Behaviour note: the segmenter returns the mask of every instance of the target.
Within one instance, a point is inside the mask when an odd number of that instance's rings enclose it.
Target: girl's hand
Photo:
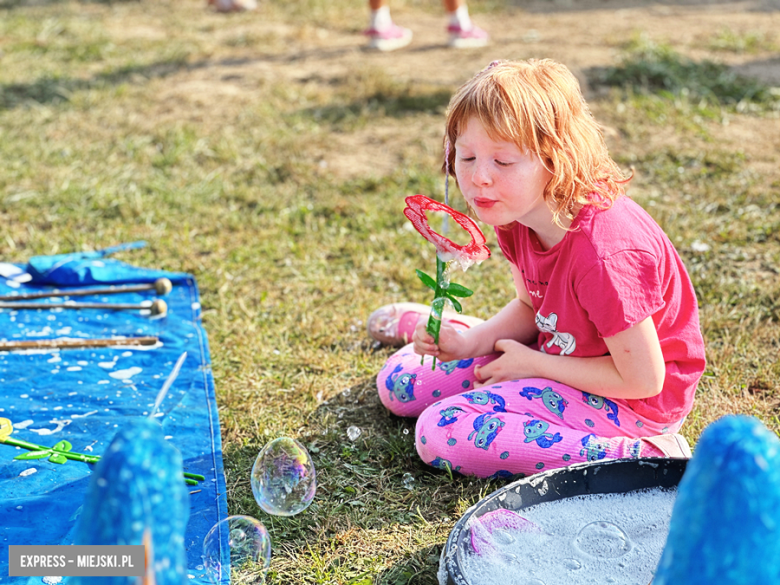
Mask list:
[[[489,386],[515,379],[537,377],[532,368],[535,357],[540,353],[515,340],[504,339],[495,342],[495,351],[503,355],[483,366],[475,366],[474,373],[478,381],[473,387]]]
[[[421,321],[416,326],[412,340],[414,345],[413,350],[420,355],[429,355],[434,356],[440,361],[445,362],[462,359],[468,356],[468,350],[465,336],[456,330],[453,326],[446,322],[442,322],[439,334],[439,341],[438,346],[434,341],[433,337],[427,333],[425,321]]]

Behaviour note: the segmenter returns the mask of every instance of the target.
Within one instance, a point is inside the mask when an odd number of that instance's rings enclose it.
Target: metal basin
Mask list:
[[[672,488],[678,485],[686,469],[688,459],[639,458],[578,464],[537,474],[508,484],[482,499],[465,513],[452,529],[442,554],[448,585],[471,585],[463,571],[463,555],[471,546],[469,520],[501,508],[522,514],[521,509],[538,504],[583,495],[621,493],[650,488]]]

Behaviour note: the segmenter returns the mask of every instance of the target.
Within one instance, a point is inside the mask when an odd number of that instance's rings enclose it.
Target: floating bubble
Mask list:
[[[203,542],[203,561],[209,579],[214,583],[219,584],[222,580],[223,575],[231,569],[249,571],[259,571],[262,583],[270,563],[271,553],[271,542],[265,526],[259,521],[249,516],[234,515],[230,516],[214,525],[207,534]],[[223,550],[221,544],[226,531],[228,536],[228,550]]]
[[[410,473],[405,473],[402,478],[403,485],[406,489],[410,491],[414,489],[414,484],[415,480],[414,476]]]
[[[351,426],[347,428],[347,435],[350,441],[355,441],[361,434],[361,429],[355,426]]]
[[[624,555],[631,550],[631,541],[622,529],[613,523],[605,521],[596,521],[588,524],[581,529],[574,541],[575,547],[583,553],[596,558],[616,558]]]
[[[284,516],[292,516],[306,509],[314,498],[316,487],[316,472],[310,456],[306,449],[296,440],[284,437],[273,440],[262,449],[253,466],[251,476],[251,486],[255,499],[260,507],[269,514]]]

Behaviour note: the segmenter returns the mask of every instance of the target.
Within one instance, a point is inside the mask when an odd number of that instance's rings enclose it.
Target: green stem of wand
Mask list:
[[[31,443],[10,437],[0,438],[0,442],[29,450],[35,452],[51,452],[51,454],[56,454],[71,460],[81,461],[87,463],[97,463],[101,457],[67,451],[64,451]]]
[[[88,463],[95,464],[100,460],[100,456],[95,456],[42,446],[19,439],[13,438],[9,436],[0,436],[0,443],[22,448],[37,453],[41,453],[41,458],[51,456],[59,456],[63,458]],[[205,481],[205,477],[201,475],[184,472],[185,483],[189,485],[197,485],[199,481]],[[65,462],[61,460],[59,463]]]
[[[434,338],[434,342],[438,345],[442,317],[446,299],[444,292],[446,288],[446,282],[444,276],[446,269],[446,263],[441,260],[437,254],[436,285],[434,299],[431,305],[431,312],[426,327],[426,331]],[[436,362],[436,357],[433,356],[432,370],[435,370]],[[424,362],[424,355],[421,361],[421,366]]]

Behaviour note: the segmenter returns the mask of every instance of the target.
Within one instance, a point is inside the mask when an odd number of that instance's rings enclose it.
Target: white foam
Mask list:
[[[81,414],[74,414],[73,413],[72,418],[76,419],[77,418],[83,418],[97,413],[99,411],[94,410],[87,413]]]
[[[481,556],[474,554],[467,538],[466,550],[461,552],[461,569],[471,585],[514,585],[534,583],[540,585],[591,585],[595,583],[617,585],[645,585],[651,581],[666,541],[676,490],[657,488],[626,493],[580,496],[545,503],[520,510],[520,515],[540,527],[544,534],[516,531],[494,531],[492,535],[494,549]],[[470,530],[480,530],[479,520],[472,516],[468,524]]]
[[[29,431],[37,433],[39,435],[45,436],[57,433],[67,426],[73,422],[69,419],[64,419],[60,420],[55,418],[49,421],[48,424],[54,424],[56,425],[54,429],[50,429],[44,428],[38,429],[28,428]]]
[[[113,378],[121,380],[128,380],[133,377],[133,376],[142,372],[142,368],[138,367],[131,367],[131,368],[115,371],[117,372],[110,372],[108,375]]]

